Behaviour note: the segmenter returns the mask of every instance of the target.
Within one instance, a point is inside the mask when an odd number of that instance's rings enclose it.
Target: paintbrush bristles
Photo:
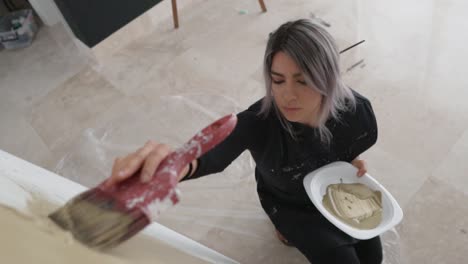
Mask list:
[[[143,214],[130,214],[127,212],[122,212],[113,207],[113,202],[109,199],[102,198],[96,195],[86,192],[74,198],[61,208],[56,211],[49,216],[52,220],[65,230],[70,231],[77,240],[89,247],[101,250],[108,249],[116,246],[144,227],[148,221]]]

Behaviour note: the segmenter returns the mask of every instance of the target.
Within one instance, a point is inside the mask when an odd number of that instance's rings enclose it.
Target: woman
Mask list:
[[[277,235],[283,243],[295,246],[314,264],[325,263],[382,263],[382,249],[379,237],[362,241],[348,236],[325,219],[310,201],[303,186],[302,180],[308,173],[333,161],[348,161],[358,168],[358,177],[366,173],[365,162],[358,156],[373,145],[377,139],[377,125],[370,102],[361,95],[344,85],[340,75],[338,51],[333,39],[323,28],[307,20],[298,20],[284,24],[269,36],[264,59],[264,75],[266,83],[266,96],[238,115],[238,123],[232,134],[223,142],[205,155],[191,163],[179,177],[180,181],[192,179],[222,171],[245,150],[249,150],[256,163],[255,174],[259,198],[262,206],[276,228]],[[136,152],[125,157],[116,159],[109,184],[113,184],[130,176],[142,167],[141,180],[147,181],[170,150],[168,146],[150,141]]]

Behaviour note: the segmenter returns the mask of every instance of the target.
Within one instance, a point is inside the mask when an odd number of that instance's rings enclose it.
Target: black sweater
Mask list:
[[[340,113],[340,121],[330,118],[326,124],[333,136],[330,144],[322,143],[318,135],[317,129],[298,123],[291,122],[293,128],[299,136],[296,140],[283,128],[274,110],[265,118],[258,115],[260,109],[261,101],[257,102],[244,111],[238,114],[238,122],[235,129],[227,139],[198,159],[198,167],[194,174],[189,179],[197,178],[206,175],[221,172],[245,150],[249,150],[256,163],[255,175],[259,190],[268,193],[282,202],[300,205],[307,205],[311,204],[303,185],[303,178],[310,172],[334,161],[343,161],[350,162],[373,145],[377,139],[377,126],[375,116],[370,103],[366,98],[354,91],[356,102],[356,109]]]

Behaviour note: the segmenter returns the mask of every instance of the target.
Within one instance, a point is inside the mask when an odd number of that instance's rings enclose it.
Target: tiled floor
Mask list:
[[[42,28],[32,46],[22,50],[0,52],[0,148],[90,187],[107,176],[114,157],[132,151],[150,138],[176,146],[212,120],[224,114],[241,110],[263,95],[261,64],[268,33],[287,20],[316,16],[330,24],[329,29],[342,49],[362,39],[367,42],[342,55],[342,67],[347,83],[371,100],[378,118],[380,133],[378,144],[365,154],[370,172],[390,190],[404,208],[405,217],[398,229],[383,236],[387,263],[464,263],[468,256],[464,249],[468,241],[468,190],[468,107],[466,103],[468,82],[464,77],[468,55],[465,44],[468,40],[468,19],[465,15],[468,5],[464,0],[438,1],[347,1],[265,0],[269,12],[262,14],[256,0],[224,1],[194,0],[180,9],[181,29],[173,30],[171,18],[144,20],[154,22],[144,36],[105,56],[89,57],[94,51],[82,52],[54,28]],[[252,161],[245,153],[223,173],[181,184],[183,199],[180,205],[163,215],[160,222],[243,263],[307,263],[295,249],[285,247],[275,238],[272,226],[260,207],[256,196]],[[345,70],[361,59],[365,62],[349,71]],[[247,14],[240,14],[239,10],[248,10]],[[168,8],[167,4],[155,8]]]

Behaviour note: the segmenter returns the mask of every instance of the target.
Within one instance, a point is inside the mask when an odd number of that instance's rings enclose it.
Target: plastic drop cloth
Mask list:
[[[245,152],[230,165],[224,172],[181,183],[179,187],[182,193],[181,202],[161,215],[158,222],[215,250],[242,263],[309,263],[298,250],[283,245],[276,237],[273,226],[261,207],[256,192],[254,174],[255,165],[249,153]],[[56,165],[55,172],[86,186],[91,187],[108,177],[115,157],[122,156],[139,148],[149,139],[168,144],[175,148],[181,145],[199,130],[225,114],[241,111],[252,102],[246,102],[242,105],[229,97],[211,93],[187,94],[164,96],[156,99],[152,98],[149,105],[138,104],[129,99],[108,110],[98,121],[95,126],[82,131],[81,135],[70,150]],[[381,236],[384,249],[384,264],[401,264],[400,241],[398,233],[393,229]]]

